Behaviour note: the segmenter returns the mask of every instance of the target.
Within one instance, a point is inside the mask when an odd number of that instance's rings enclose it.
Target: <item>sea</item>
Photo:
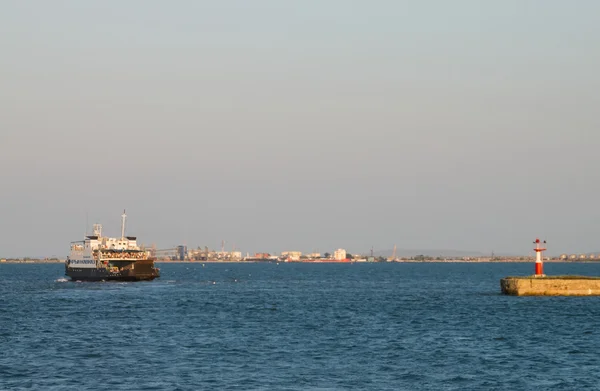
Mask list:
[[[600,390],[600,297],[514,297],[501,295],[499,281],[504,276],[533,274],[534,263],[377,263],[315,264],[282,263],[242,264],[160,263],[162,278],[149,282],[74,282],[65,278],[62,264],[0,264],[0,390]],[[600,263],[545,263],[546,274],[600,275]]]

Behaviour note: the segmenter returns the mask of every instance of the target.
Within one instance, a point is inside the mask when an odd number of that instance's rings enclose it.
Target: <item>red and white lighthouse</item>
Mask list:
[[[535,238],[537,239],[533,243],[536,244],[536,248],[534,250],[536,253],[535,271],[535,275],[536,277],[540,277],[544,275],[543,272],[543,253],[546,249],[547,248],[543,248],[540,239]],[[544,239],[543,244],[547,243]]]

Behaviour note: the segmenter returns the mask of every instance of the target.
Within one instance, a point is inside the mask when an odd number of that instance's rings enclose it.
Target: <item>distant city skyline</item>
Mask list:
[[[600,250],[600,212],[597,206],[600,129],[600,47],[600,3],[592,1],[415,2],[263,1],[242,3],[183,1],[26,2],[10,0],[0,3],[0,257],[66,256],[70,241],[80,240],[95,221],[103,224],[106,234],[119,235],[121,210],[128,209],[127,232],[138,236],[141,243],[167,247],[181,244],[219,248],[222,239],[244,252],[329,251],[345,247],[350,253],[381,249],[442,249],[519,254],[531,253],[531,242],[537,237],[548,240],[548,253],[582,253]]]

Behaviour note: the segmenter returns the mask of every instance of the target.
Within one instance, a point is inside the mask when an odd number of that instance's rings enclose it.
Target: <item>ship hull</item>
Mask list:
[[[134,269],[129,269],[116,272],[111,271],[105,268],[85,268],[69,267],[68,264],[65,268],[65,275],[76,281],[150,281],[161,276],[159,270],[153,267],[146,267],[142,268],[138,266]]]

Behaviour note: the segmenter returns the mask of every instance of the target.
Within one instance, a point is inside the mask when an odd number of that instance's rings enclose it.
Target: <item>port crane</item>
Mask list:
[[[394,245],[391,257],[388,257],[387,261],[395,261],[396,259],[397,247],[398,246]]]
[[[171,248],[157,249],[155,244],[154,244],[148,249],[147,249],[152,257],[156,257],[158,259],[174,259],[178,258],[180,249],[180,246],[176,246]]]

